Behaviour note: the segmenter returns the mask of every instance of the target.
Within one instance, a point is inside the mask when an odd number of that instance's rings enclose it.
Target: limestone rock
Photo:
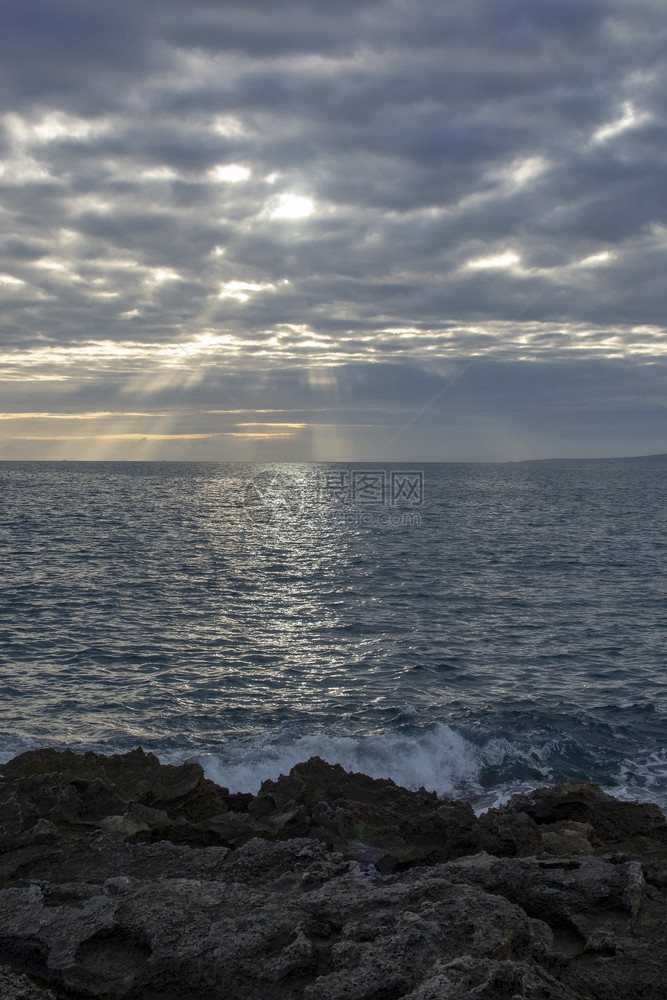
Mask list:
[[[554,949],[565,955],[583,954],[587,950],[599,951],[602,941],[611,947],[614,941],[628,938],[634,931],[646,887],[641,865],[637,862],[614,863],[606,859],[588,856],[547,860],[543,858],[499,859],[474,867],[450,863],[446,871],[452,880],[479,885],[516,903],[528,914],[543,920],[551,927],[555,940]]]
[[[433,975],[414,991],[407,995],[403,1000],[524,1000],[536,1000],[580,1000],[580,995],[566,985],[557,981],[543,969],[532,967],[522,962],[483,960],[472,960],[466,957],[443,963],[437,963]]]
[[[502,856],[524,856],[536,853],[540,846],[540,836],[537,824],[526,812],[509,812],[498,808],[488,811],[479,818],[476,828],[476,841],[479,849]]]
[[[145,753],[141,748],[124,755],[103,756],[91,752],[81,755],[68,751],[58,752],[49,748],[25,753],[0,767],[0,822],[6,838],[24,835],[40,819],[48,820],[64,835],[81,834],[101,825],[115,829],[118,835],[142,837],[148,840],[168,836],[172,824],[176,829],[175,839],[187,840],[187,830],[191,825],[193,841],[202,841],[202,823],[225,814],[228,808],[228,791],[205,778],[200,765],[191,763],[178,766],[161,764],[154,755]],[[114,820],[109,824],[109,817],[126,817]]]
[[[350,773],[314,758],[273,782],[265,782],[258,796],[231,795],[206,780],[197,764],[170,769],[142,751],[116,756],[61,754],[49,750],[25,755],[0,768],[0,961],[0,1000],[246,1000],[584,1000],[612,996],[617,1000],[663,1000],[666,974],[667,848],[664,817],[650,805],[617,802],[595,786],[573,783],[520,796],[476,820],[469,805]]]
[[[25,975],[14,973],[9,966],[0,965],[0,997],[4,1000],[56,1000],[55,995],[49,990],[41,987],[32,981]]]
[[[591,823],[582,823],[571,820],[566,820],[540,826],[539,831],[540,848],[545,852],[558,856],[581,854],[592,854],[595,848],[600,846],[600,842]],[[518,816],[525,816],[525,813],[519,813]]]
[[[473,832],[475,817],[469,803],[438,799],[437,794],[423,790],[412,791],[402,788],[389,779],[374,779],[362,774],[348,773],[339,765],[331,765],[316,757],[294,767],[288,776],[282,776],[276,781],[264,781],[257,797],[249,807],[250,816],[276,836],[313,836],[324,841],[327,845],[385,873],[417,863],[435,863],[470,852],[475,846]]]
[[[471,954],[501,961],[536,961],[550,952],[551,932],[545,924],[526,915],[519,907],[476,886],[450,883],[442,870],[423,869],[407,881],[402,875],[377,884],[363,876],[355,862],[345,862],[315,842],[289,841],[277,845],[255,840],[226,858],[232,862],[212,879],[182,877],[141,879],[122,874],[102,883],[25,884],[0,891],[0,940],[16,969],[30,956],[31,970],[58,991],[68,990],[87,997],[136,998],[231,1000],[302,997],[316,999],[404,995],[429,976],[434,962]],[[255,874],[258,866],[265,874],[260,882]]]
[[[620,801],[605,793],[596,785],[582,782],[566,782],[547,788],[540,788],[530,793],[513,796],[507,804],[497,811],[512,814],[526,814],[540,826],[565,821],[572,821],[590,825],[599,841],[607,845],[617,845],[639,837],[652,840],[661,845],[667,845],[667,820],[656,804]]]

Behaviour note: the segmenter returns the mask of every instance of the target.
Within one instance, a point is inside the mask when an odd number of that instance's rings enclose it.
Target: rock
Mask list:
[[[206,837],[202,824],[227,813],[229,792],[204,777],[201,766],[193,763],[177,766],[161,764],[155,756],[138,749],[127,754],[107,757],[90,752],[80,756],[68,750],[60,752],[48,749],[26,752],[0,768],[0,821],[6,835],[21,836],[41,818],[52,823],[62,835],[82,834],[91,829],[103,825],[126,837],[144,836],[147,840],[167,837],[173,824],[178,839],[186,842],[191,825],[193,842],[200,843]],[[122,822],[109,817],[126,817]]]
[[[55,996],[50,990],[41,988],[24,975],[14,973],[8,966],[0,965],[0,997],[4,1000],[56,1000]]]
[[[540,846],[540,835],[536,822],[524,812],[510,812],[500,809],[491,809],[480,817],[476,826],[476,843],[481,850],[502,856],[524,856],[536,853]]]
[[[234,795],[205,778],[198,764],[161,765],[155,757],[140,750],[110,757],[88,753],[83,755],[47,750],[27,752],[0,768],[0,848],[25,841],[40,820],[50,824],[48,835],[80,835],[100,827],[127,841],[169,840],[194,846],[239,846],[256,836],[273,839],[309,836],[323,841],[331,849],[385,874],[417,864],[434,864],[480,850],[502,856],[529,856],[536,853],[580,854],[627,848],[643,855],[663,852],[667,841],[667,823],[658,808],[649,804],[620,803],[592,785],[570,783],[512,798],[508,804],[475,819],[469,803],[438,799],[434,792],[404,790],[387,779],[373,779],[314,758],[293,768],[289,775],[263,783],[258,796]]]
[[[590,823],[580,823],[573,820],[568,820],[545,825],[539,828],[539,841],[542,851],[558,856],[581,854],[591,854],[601,843]],[[521,817],[526,813],[519,813]]]
[[[631,842],[636,838],[653,841],[661,848],[667,845],[667,820],[656,804],[619,801],[603,792],[597,785],[579,782],[567,782],[548,788],[540,788],[531,793],[514,795],[507,804],[494,812],[508,814],[526,814],[539,826],[567,821],[582,824],[589,824],[600,844],[610,846]]]
[[[438,962],[431,977],[416,990],[410,993],[404,1000],[523,1000],[536,1000],[579,1000],[580,995],[556,980],[542,969],[515,962],[499,962],[491,960],[472,960],[466,957],[444,963]]]
[[[498,859],[473,867],[450,863],[447,870],[451,880],[484,886],[487,891],[499,894],[520,906],[527,914],[545,921],[554,933],[554,949],[565,955],[582,954],[588,950],[600,951],[600,941],[604,940],[610,947],[618,939],[624,940],[634,932],[646,885],[640,864],[634,861],[617,864],[603,858],[583,857],[547,860],[542,858]]]
[[[619,1000],[661,1000],[666,946],[657,926],[650,954],[641,931],[647,891],[638,865],[591,857],[574,859],[498,858],[480,855],[374,878],[312,838],[269,842],[256,838],[234,852],[221,848],[192,849],[167,843],[123,845],[99,833],[75,841],[77,857],[62,859],[61,881],[29,881],[0,891],[0,944],[15,973],[29,970],[56,993],[109,1000],[271,1000],[423,1000],[537,997],[567,1000],[612,994]],[[664,913],[664,897],[652,902],[654,916]]]
[[[476,886],[450,883],[441,870],[419,869],[419,875],[404,882],[402,875],[377,885],[362,876],[357,865],[328,852],[323,845],[302,840],[271,844],[255,840],[227,857],[230,870],[219,869],[216,879],[111,877],[102,884],[23,885],[0,891],[0,939],[12,963],[19,969],[29,953],[32,970],[55,989],[89,997],[134,998],[241,1000],[303,996],[312,1000],[406,994],[429,976],[434,961],[472,953],[496,960],[531,962],[548,953],[552,934],[546,925],[527,916],[519,907]],[[133,852],[145,851],[144,845],[134,845]]]
[[[123,841],[132,839],[139,833],[149,832],[149,827],[146,823],[136,819],[127,813],[123,815],[115,815],[106,817],[101,820],[99,825],[103,830],[116,839]]]
[[[616,802],[594,786],[572,783],[518,797],[476,820],[469,805],[442,799],[422,789],[415,792],[312,759],[274,782],[265,782],[258,796],[232,796],[206,780],[196,764],[169,769],[144,752],[108,757],[41,752],[24,755],[0,769],[0,969],[0,998],[6,1000],[173,1000],[423,1000],[588,1000],[607,995],[619,1000],[663,1000],[667,958],[665,935],[667,860],[663,817],[650,806]]]
[[[276,781],[264,781],[256,799],[249,805],[249,815],[271,836],[312,836],[322,840],[330,847],[386,873],[412,864],[433,863],[462,855],[474,849],[474,813],[467,802],[439,799],[433,792],[406,790],[388,779],[374,779],[362,774],[348,773],[339,765],[331,765],[316,757],[294,767],[288,776],[282,776]]]

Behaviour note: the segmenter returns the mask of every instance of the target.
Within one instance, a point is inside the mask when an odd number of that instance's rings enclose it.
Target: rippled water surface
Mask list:
[[[483,804],[514,789],[570,776],[597,780],[610,789],[667,803],[667,763],[665,714],[667,611],[666,465],[590,464],[372,466],[316,465],[253,466],[186,463],[0,463],[0,659],[2,674],[0,745],[5,759],[28,746],[51,744],[118,750],[142,744],[165,759],[200,758],[215,779],[246,790],[313,753],[404,783],[464,794]],[[392,482],[400,485],[392,504]]]

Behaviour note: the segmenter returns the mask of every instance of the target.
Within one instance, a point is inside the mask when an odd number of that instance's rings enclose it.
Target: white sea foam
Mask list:
[[[616,783],[604,789],[617,798],[625,800],[654,801],[667,813],[667,748],[657,752],[652,752],[637,760],[625,760],[620,767]]]
[[[490,739],[484,744],[481,754],[484,763],[497,767],[502,766],[513,765],[519,762],[529,765],[535,773],[546,780],[551,779],[553,758],[557,756],[559,748],[559,738],[555,737],[542,743],[533,743],[529,742],[521,743],[514,742],[505,737],[495,737]]]
[[[149,746],[164,764],[195,760],[203,765],[206,776],[235,792],[257,793],[262,782],[288,773],[296,764],[317,756],[348,771],[361,772],[376,778],[389,778],[409,790],[423,787],[440,795],[469,799],[477,814],[506,802],[512,795],[563,780],[562,737],[532,739],[491,736],[474,743],[443,722],[418,731],[335,737],[324,733],[298,734],[287,731],[267,733],[254,738],[228,742],[224,747],[206,748],[194,753],[192,746]],[[589,773],[586,780],[597,781],[606,792],[624,800],[653,801],[667,813],[667,749],[638,754],[636,759],[625,759],[615,773]],[[22,736],[4,734],[0,736],[0,764],[23,752],[44,746],[47,742]],[[77,752],[122,753],[137,745],[75,742],[69,746]],[[64,749],[67,744],[49,741],[55,749]]]
[[[480,794],[481,788],[477,780],[480,763],[477,749],[468,741],[445,724],[439,724],[416,736],[387,733],[362,737],[333,737],[322,734],[265,738],[235,748],[228,758],[205,754],[197,756],[208,777],[234,791],[256,793],[262,781],[268,778],[275,780],[281,774],[287,774],[293,766],[316,755],[332,764],[340,763],[347,771],[361,772],[376,778],[390,778],[398,784],[411,789],[422,787],[442,795]]]

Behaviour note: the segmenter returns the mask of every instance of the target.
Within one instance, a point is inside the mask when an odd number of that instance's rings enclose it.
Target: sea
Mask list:
[[[351,770],[470,800],[478,812],[507,800],[511,794],[566,780],[594,781],[618,797],[656,802],[667,811],[667,464],[562,461],[506,464],[238,464],[187,462],[5,462],[0,463],[0,762],[43,746],[114,754],[141,746],[167,763],[199,761],[208,776],[233,791],[256,792],[261,784],[314,755]]]

